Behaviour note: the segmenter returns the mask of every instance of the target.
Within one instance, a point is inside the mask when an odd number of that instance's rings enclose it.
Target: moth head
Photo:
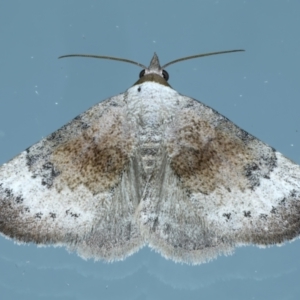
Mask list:
[[[139,74],[139,78],[141,78],[150,74],[156,74],[163,78],[164,80],[168,81],[169,77],[169,76],[168,72],[161,67],[159,61],[159,59],[156,53],[155,52],[151,60],[149,67],[142,70]]]

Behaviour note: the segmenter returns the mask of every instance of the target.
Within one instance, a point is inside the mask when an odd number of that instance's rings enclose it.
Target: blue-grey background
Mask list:
[[[65,1],[13,0],[0,2],[0,165],[94,104],[108,97],[124,91],[136,81],[140,69],[135,66],[119,62],[76,58],[57,60],[58,55],[73,53],[88,53],[117,56],[132,59],[148,65],[154,51],[158,53],[162,64],[180,57],[204,52],[244,48],[247,52],[216,56],[183,62],[169,67],[170,84],[181,93],[197,99],[213,107],[243,128],[274,147],[300,164],[300,106],[299,61],[300,43],[299,33],[300,23],[300,2],[296,0],[189,0],[181,1],[145,0]],[[181,265],[165,259],[158,254],[146,248],[124,261],[111,264],[83,260],[74,253],[70,254],[63,248],[38,248],[34,245],[18,245],[0,236],[0,299],[174,299],[300,299],[300,240],[281,247],[273,247],[263,250],[253,246],[238,248],[233,256],[221,257],[207,264],[196,266]]]

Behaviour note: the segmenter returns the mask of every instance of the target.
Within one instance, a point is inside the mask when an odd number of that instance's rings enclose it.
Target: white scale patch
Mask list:
[[[138,82],[124,93],[108,99],[94,106],[46,138],[26,150],[0,168],[0,231],[6,236],[21,242],[34,242],[41,245],[63,245],[85,258],[104,259],[108,261],[123,259],[145,245],[150,246],[165,257],[180,262],[199,264],[210,260],[220,254],[230,254],[236,246],[247,244],[265,245],[280,244],[298,237],[300,228],[300,167],[267,145],[241,129],[214,110],[195,100],[180,94],[171,88],[155,54],[150,64]]]

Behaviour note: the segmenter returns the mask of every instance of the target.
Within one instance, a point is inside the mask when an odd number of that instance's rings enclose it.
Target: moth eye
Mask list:
[[[142,78],[145,74],[145,70],[142,70],[139,74],[139,78]]]
[[[167,81],[168,81],[169,77],[169,75],[167,71],[163,70],[162,69],[162,74],[164,79]]]

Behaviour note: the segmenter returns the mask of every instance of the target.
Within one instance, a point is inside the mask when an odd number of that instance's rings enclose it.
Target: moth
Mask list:
[[[0,167],[0,230],[3,235],[22,243],[33,242],[40,245],[59,245],[76,252],[84,258],[102,259],[108,261],[122,260],[144,246],[148,246],[167,258],[179,262],[194,264],[206,262],[222,254],[231,254],[236,246],[248,244],[265,245],[280,244],[298,237],[300,228],[300,167],[280,153],[237,126],[213,109],[198,101],[180,94],[169,85],[165,68],[171,64],[188,59],[211,55],[241,51],[231,50],[190,56],[173,61],[161,67],[158,56],[154,55],[148,67],[130,60],[96,55],[66,55],[112,59],[135,64],[143,68],[137,82],[125,92],[102,101]]]

